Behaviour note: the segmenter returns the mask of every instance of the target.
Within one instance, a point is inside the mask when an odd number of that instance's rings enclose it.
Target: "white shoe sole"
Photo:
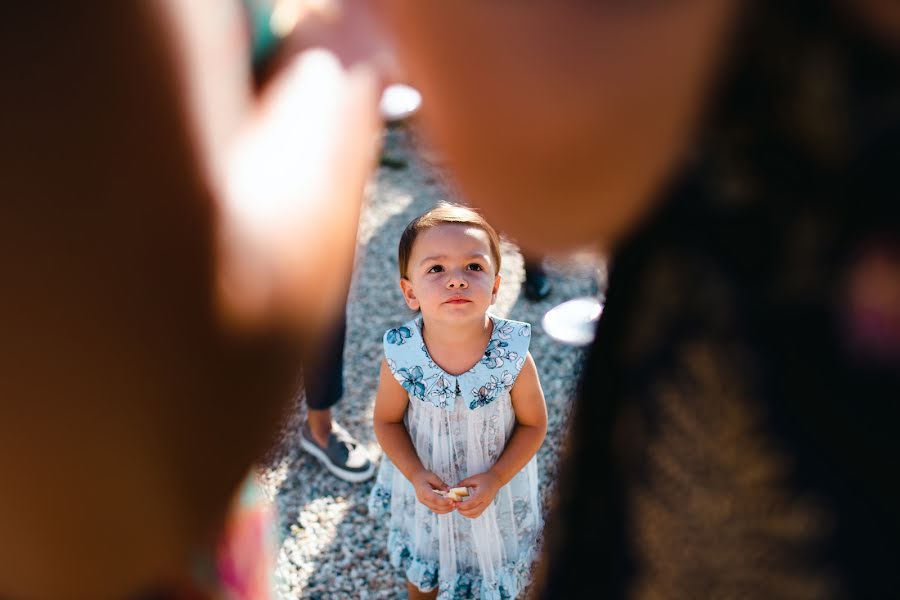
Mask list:
[[[345,481],[353,483],[357,483],[365,481],[371,478],[375,473],[375,465],[370,460],[370,465],[367,470],[358,472],[345,471],[334,466],[325,453],[315,444],[309,441],[300,432],[300,443],[302,448],[315,457],[335,476]]]

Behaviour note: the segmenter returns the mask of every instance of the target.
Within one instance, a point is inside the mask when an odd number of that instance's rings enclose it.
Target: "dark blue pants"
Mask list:
[[[344,312],[330,334],[316,350],[316,355],[305,362],[304,367],[304,379],[306,390],[307,408],[315,410],[322,410],[331,408],[340,400],[343,394],[343,352],[346,333],[346,313]]]

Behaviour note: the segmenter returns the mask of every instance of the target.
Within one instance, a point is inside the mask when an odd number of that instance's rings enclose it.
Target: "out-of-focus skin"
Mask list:
[[[380,94],[391,73],[391,54],[371,16],[368,3],[362,0],[308,4],[327,6],[328,10],[305,12],[277,59],[272,80],[266,83],[258,102],[250,97],[247,43],[234,23],[223,33],[220,22],[241,8],[231,3],[203,1],[185,7],[183,2],[163,0],[187,51],[181,53],[188,75],[184,82],[203,152],[219,204],[219,303],[230,320],[251,328],[263,322],[286,323],[308,334],[311,327],[325,326],[344,303],[363,187],[372,167],[381,121],[376,109]]]
[[[0,24],[0,71],[5,87],[0,103],[4,196],[0,208],[0,366],[0,474],[0,596],[19,598],[127,598],[188,578],[200,555],[216,541],[230,497],[267,444],[293,387],[297,366],[267,332],[279,329],[309,339],[344,302],[363,186],[372,165],[379,131],[380,49],[361,46],[366,18],[355,11],[349,21],[302,23],[304,38],[282,60],[258,98],[253,95],[240,5],[236,2],[159,0],[139,3],[14,4]],[[256,280],[241,260],[265,269]],[[344,3],[347,11],[364,8],[362,0]]]
[[[644,214],[658,189],[690,151],[691,137],[718,64],[726,52],[725,40],[740,3],[736,0],[690,0],[686,2],[581,2],[550,0],[527,2],[448,2],[440,0],[377,0],[395,43],[400,63],[423,94],[422,116],[472,205],[482,207],[487,218],[530,250],[541,252],[597,241],[608,247],[615,244]]]
[[[694,138],[712,90],[728,58],[745,3],[740,0],[632,1],[627,0],[498,2],[423,0],[373,0],[389,31],[403,69],[423,93],[422,116],[439,151],[460,182],[469,202],[484,209],[485,217],[535,254],[597,243],[607,251],[638,224],[672,174],[690,158]],[[842,0],[849,18],[858,19],[876,36],[900,51],[900,5],[894,0]]]

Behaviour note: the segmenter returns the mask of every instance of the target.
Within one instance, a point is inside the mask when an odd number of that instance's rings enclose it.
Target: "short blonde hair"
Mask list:
[[[450,224],[466,225],[479,228],[487,233],[489,240],[490,251],[496,267],[496,273],[500,270],[501,260],[499,236],[494,228],[475,210],[465,206],[445,202],[426,212],[409,223],[401,236],[398,249],[399,269],[402,278],[408,278],[408,263],[412,250],[414,242],[421,233],[439,225]]]

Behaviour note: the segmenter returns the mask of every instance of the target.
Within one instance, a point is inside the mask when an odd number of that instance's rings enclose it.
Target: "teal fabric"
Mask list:
[[[252,63],[255,70],[259,69],[271,56],[279,46],[281,39],[271,28],[271,17],[273,10],[273,0],[242,0],[247,15],[252,45]]]

